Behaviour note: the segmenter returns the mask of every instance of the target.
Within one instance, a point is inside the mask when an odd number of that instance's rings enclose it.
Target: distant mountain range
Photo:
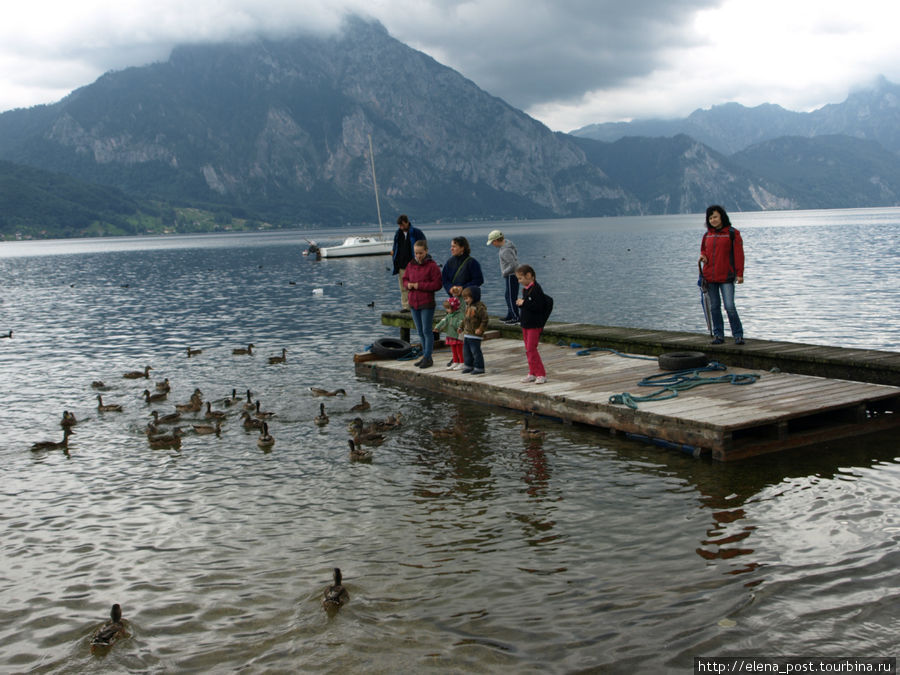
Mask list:
[[[714,201],[736,210],[897,205],[900,201],[900,133],[897,86],[883,81],[873,90],[852,95],[845,103],[810,113],[792,113],[772,104],[750,109],[732,103],[695,113],[686,120],[591,126],[571,134],[556,133],[442,65],[392,38],[380,24],[352,18],[341,35],[178,47],[166,62],[109,73],[55,104],[0,113],[0,171],[0,187],[17,180],[12,205],[0,198],[0,235],[30,228],[31,232],[79,234],[199,227],[196,219],[183,217],[187,208],[214,214],[217,225],[238,217],[243,225],[320,226],[376,222],[367,140],[372,137],[382,210],[390,224],[397,212],[408,212],[415,221],[626,215],[698,212]],[[58,179],[60,173],[83,182],[87,206],[74,197],[74,181],[52,217],[34,205],[53,196],[55,191],[31,192]],[[26,174],[22,167],[49,173]]]

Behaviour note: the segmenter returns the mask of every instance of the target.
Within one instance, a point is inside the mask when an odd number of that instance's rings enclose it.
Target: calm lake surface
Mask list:
[[[335,240],[333,232],[0,243],[0,332],[15,331],[0,343],[0,450],[4,472],[0,494],[0,672],[33,672],[688,672],[699,655],[897,656],[900,643],[900,441],[894,432],[728,465],[713,464],[585,428],[539,420],[548,437],[538,444],[520,439],[516,413],[370,382],[355,377],[351,356],[390,331],[380,325],[380,312],[400,305],[387,257],[317,261],[300,255],[308,238]],[[747,249],[746,281],[736,299],[748,337],[897,351],[900,347],[900,208],[843,211],[731,214]],[[555,300],[554,320],[706,332],[696,282],[702,215],[423,226],[439,263],[447,259],[451,237],[466,234],[486,273],[485,298],[492,315],[504,311],[496,250],[485,245],[487,231],[500,226]],[[168,414],[197,387],[221,410],[221,398],[250,389],[273,418],[274,449],[263,453],[232,411],[219,437],[194,435],[189,420],[181,451],[151,449],[142,431],[153,409]],[[371,419],[402,411],[404,422],[365,465],[348,461],[347,425],[362,394],[372,402]],[[132,634],[103,655],[90,653],[90,636],[119,602]],[[323,612],[320,599],[335,566],[342,568],[351,601],[333,616]],[[31,452],[32,442],[62,439],[59,418],[65,408],[79,418],[68,452]],[[466,440],[433,439],[426,431],[459,419],[466,421]],[[140,393],[165,377],[173,385],[168,401],[148,406]],[[98,413],[94,380],[105,381],[104,402],[122,404],[122,413]],[[347,398],[315,398],[308,387],[345,388]],[[331,422],[321,429],[312,422],[324,400]],[[148,364],[151,380],[121,377]],[[231,353],[250,342],[257,346],[251,357]],[[267,363],[286,347],[286,364]],[[204,352],[188,359],[187,346]]]

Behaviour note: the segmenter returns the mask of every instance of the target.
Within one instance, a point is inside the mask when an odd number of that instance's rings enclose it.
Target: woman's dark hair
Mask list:
[[[718,205],[710,205],[706,210],[706,225],[709,226],[709,219],[713,212],[717,212],[719,213],[723,224],[723,228],[731,227],[730,220],[724,208]]]
[[[529,274],[536,279],[536,274],[534,269],[530,265],[526,264],[521,264],[516,268],[515,272],[524,276]]]
[[[453,237],[452,242],[463,249],[463,256],[471,256],[471,249],[468,241],[464,236]]]

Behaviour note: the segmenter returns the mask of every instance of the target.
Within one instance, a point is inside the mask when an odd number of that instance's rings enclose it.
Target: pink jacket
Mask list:
[[[417,309],[422,309],[436,306],[434,292],[442,288],[442,282],[441,269],[429,255],[421,265],[414,259],[407,265],[402,283],[406,289],[410,282],[419,284],[419,288],[408,289],[408,299],[410,307]]]

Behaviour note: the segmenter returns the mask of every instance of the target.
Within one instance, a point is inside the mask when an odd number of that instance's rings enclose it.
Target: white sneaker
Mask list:
[[[535,380],[535,384],[542,384],[546,383],[546,377],[544,376],[538,376]]]
[[[453,367],[453,370],[460,370],[464,367],[464,363],[460,362],[456,363],[455,363]]]
[[[456,363],[454,362],[452,362],[446,366],[446,370],[454,370],[456,367]]]
[[[536,377],[533,374],[529,374],[523,377],[519,380],[523,383],[528,383],[536,381]]]

